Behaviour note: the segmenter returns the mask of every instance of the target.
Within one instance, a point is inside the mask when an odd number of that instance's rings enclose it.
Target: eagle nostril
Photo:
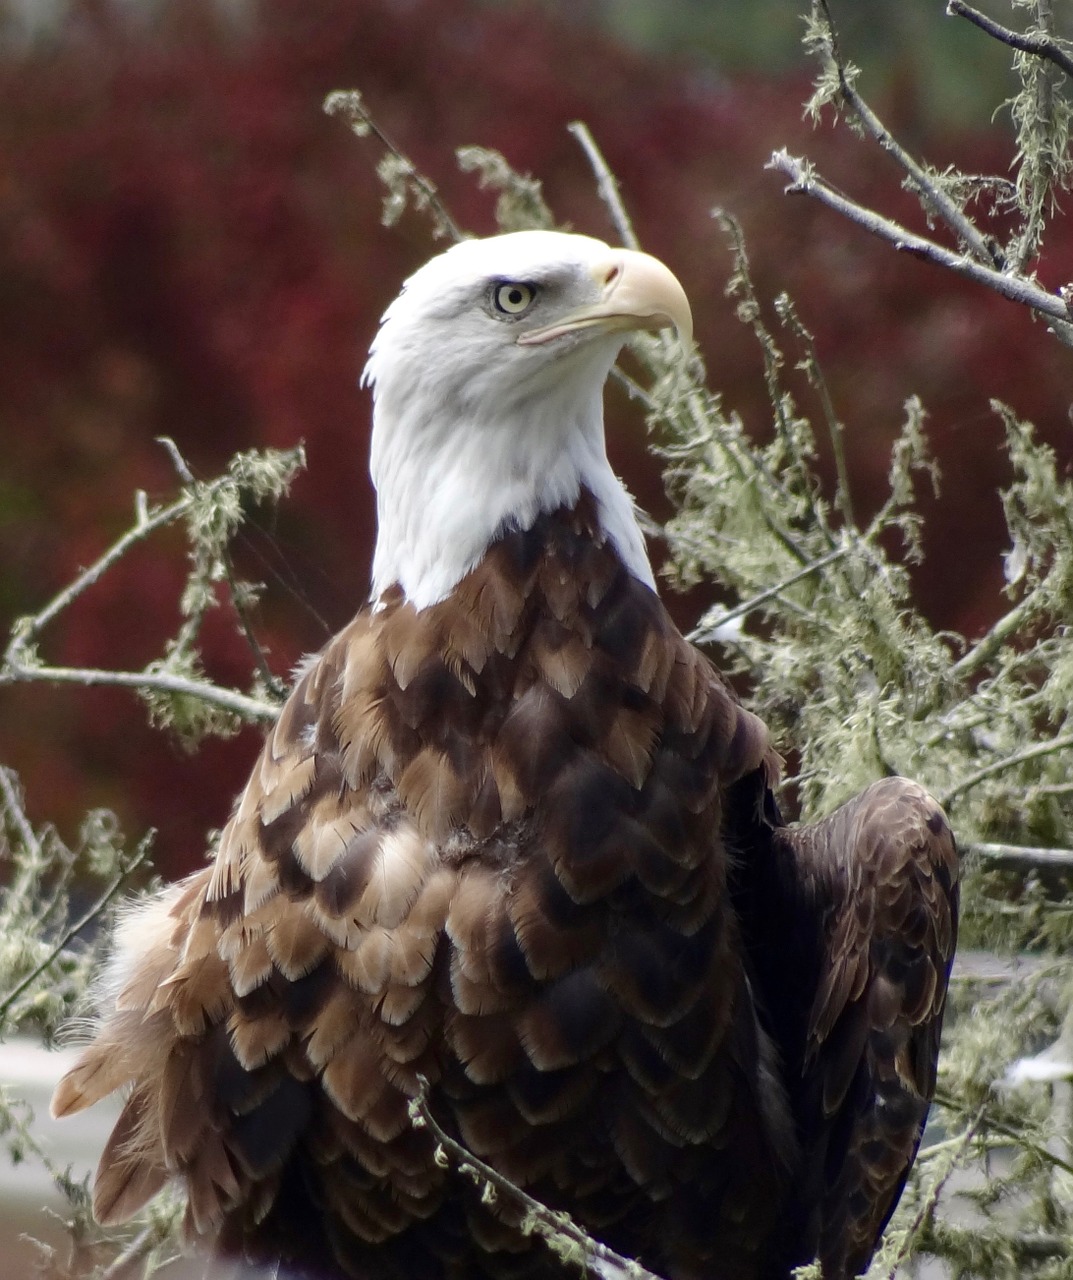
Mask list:
[[[620,276],[622,271],[621,264],[615,263],[608,266],[604,275],[604,288],[608,289],[612,288]]]

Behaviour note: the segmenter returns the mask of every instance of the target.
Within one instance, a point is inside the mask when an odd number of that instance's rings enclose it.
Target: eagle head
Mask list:
[[[458,243],[414,273],[385,313],[363,376],[374,397],[371,473],[378,497],[378,537],[373,569],[373,597],[397,582],[417,609],[441,601],[507,528],[528,528],[542,512],[575,503],[583,487],[595,498],[603,527],[632,573],[651,584],[652,574],[630,500],[606,459],[601,390],[629,331],[674,326],[687,344],[693,328],[686,293],[671,271],[655,258],[584,236],[548,231],[525,231]]]

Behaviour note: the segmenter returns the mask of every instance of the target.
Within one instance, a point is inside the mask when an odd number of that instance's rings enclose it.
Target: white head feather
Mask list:
[[[541,513],[575,503],[583,486],[595,496],[602,528],[632,574],[652,586],[653,577],[631,499],[611,469],[605,453],[602,389],[627,330],[675,323],[688,341],[689,313],[683,290],[668,270],[655,260],[587,237],[547,231],[529,231],[458,243],[413,274],[385,313],[362,379],[374,389],[374,413],[370,469],[378,497],[378,537],[373,569],[373,598],[397,581],[413,605],[421,609],[444,598],[506,528],[529,528]],[[511,285],[523,286],[519,294],[497,292]]]

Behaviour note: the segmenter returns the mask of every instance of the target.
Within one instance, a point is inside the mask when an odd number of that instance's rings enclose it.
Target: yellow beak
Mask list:
[[[597,326],[605,331],[636,330],[654,330],[674,326],[687,349],[692,339],[692,320],[690,307],[683,287],[671,271],[661,262],[650,255],[626,249],[618,249],[591,267],[591,273],[603,295],[598,302],[579,308],[551,324],[521,334],[517,339],[518,345],[538,345],[549,342],[567,333]]]

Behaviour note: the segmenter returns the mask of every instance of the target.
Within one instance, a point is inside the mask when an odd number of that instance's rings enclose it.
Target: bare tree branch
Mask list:
[[[1022,846],[989,842],[972,842],[961,847],[963,856],[977,857],[990,868],[1028,872],[1043,870],[1059,870],[1073,873],[1073,850],[1030,846]]]
[[[948,0],[947,11],[949,15],[964,18],[994,38],[1011,47],[1054,63],[1068,76],[1073,77],[1073,56],[1067,48],[1065,42],[1055,37],[1017,32],[1000,24],[993,19],[961,0]]]
[[[979,260],[987,262],[1000,269],[1003,265],[1001,253],[996,245],[989,242],[953,199],[935,183],[929,174],[894,137],[873,110],[857,91],[846,71],[846,65],[839,50],[837,36],[826,0],[819,0],[827,35],[826,52],[831,68],[837,73],[840,97],[864,130],[890,154],[907,174],[911,186],[929,209],[937,215]]]
[[[229,688],[219,686],[207,680],[197,680],[163,671],[120,671],[91,668],[67,668],[38,663],[26,663],[8,653],[6,669],[0,669],[0,685],[32,681],[56,684],[73,684],[85,687],[112,686],[192,697],[248,720],[269,724],[278,718],[279,704],[258,699]]]
[[[985,286],[1051,319],[1053,332],[1065,345],[1073,346],[1073,314],[1064,296],[1051,293],[1026,278],[1007,274],[935,243],[841,194],[816,173],[806,161],[790,156],[785,148],[773,153],[767,167],[783,173],[791,180],[786,193],[809,195],[891,244],[897,249],[925,259]]]
[[[244,492],[264,496],[264,480],[251,479],[255,455],[238,455],[228,473],[208,482],[196,481],[173,441],[161,438],[184,485],[182,496],[166,506],[151,512],[144,492],[135,495],[135,524],[36,613],[16,620],[0,662],[0,686],[31,682],[93,686],[114,686],[195,699],[246,720],[271,724],[278,714],[278,703],[223,687],[179,669],[191,656],[180,642],[167,657],[140,672],[52,665],[40,657],[34,643],[48,626],[94,585],[134,547],[160,529],[184,519],[197,524],[199,509],[216,499],[234,501]],[[267,688],[282,700],[283,692],[278,681],[269,673],[244,612],[240,594],[222,545],[220,555],[234,605]],[[199,608],[183,625],[191,643],[202,613]]]

